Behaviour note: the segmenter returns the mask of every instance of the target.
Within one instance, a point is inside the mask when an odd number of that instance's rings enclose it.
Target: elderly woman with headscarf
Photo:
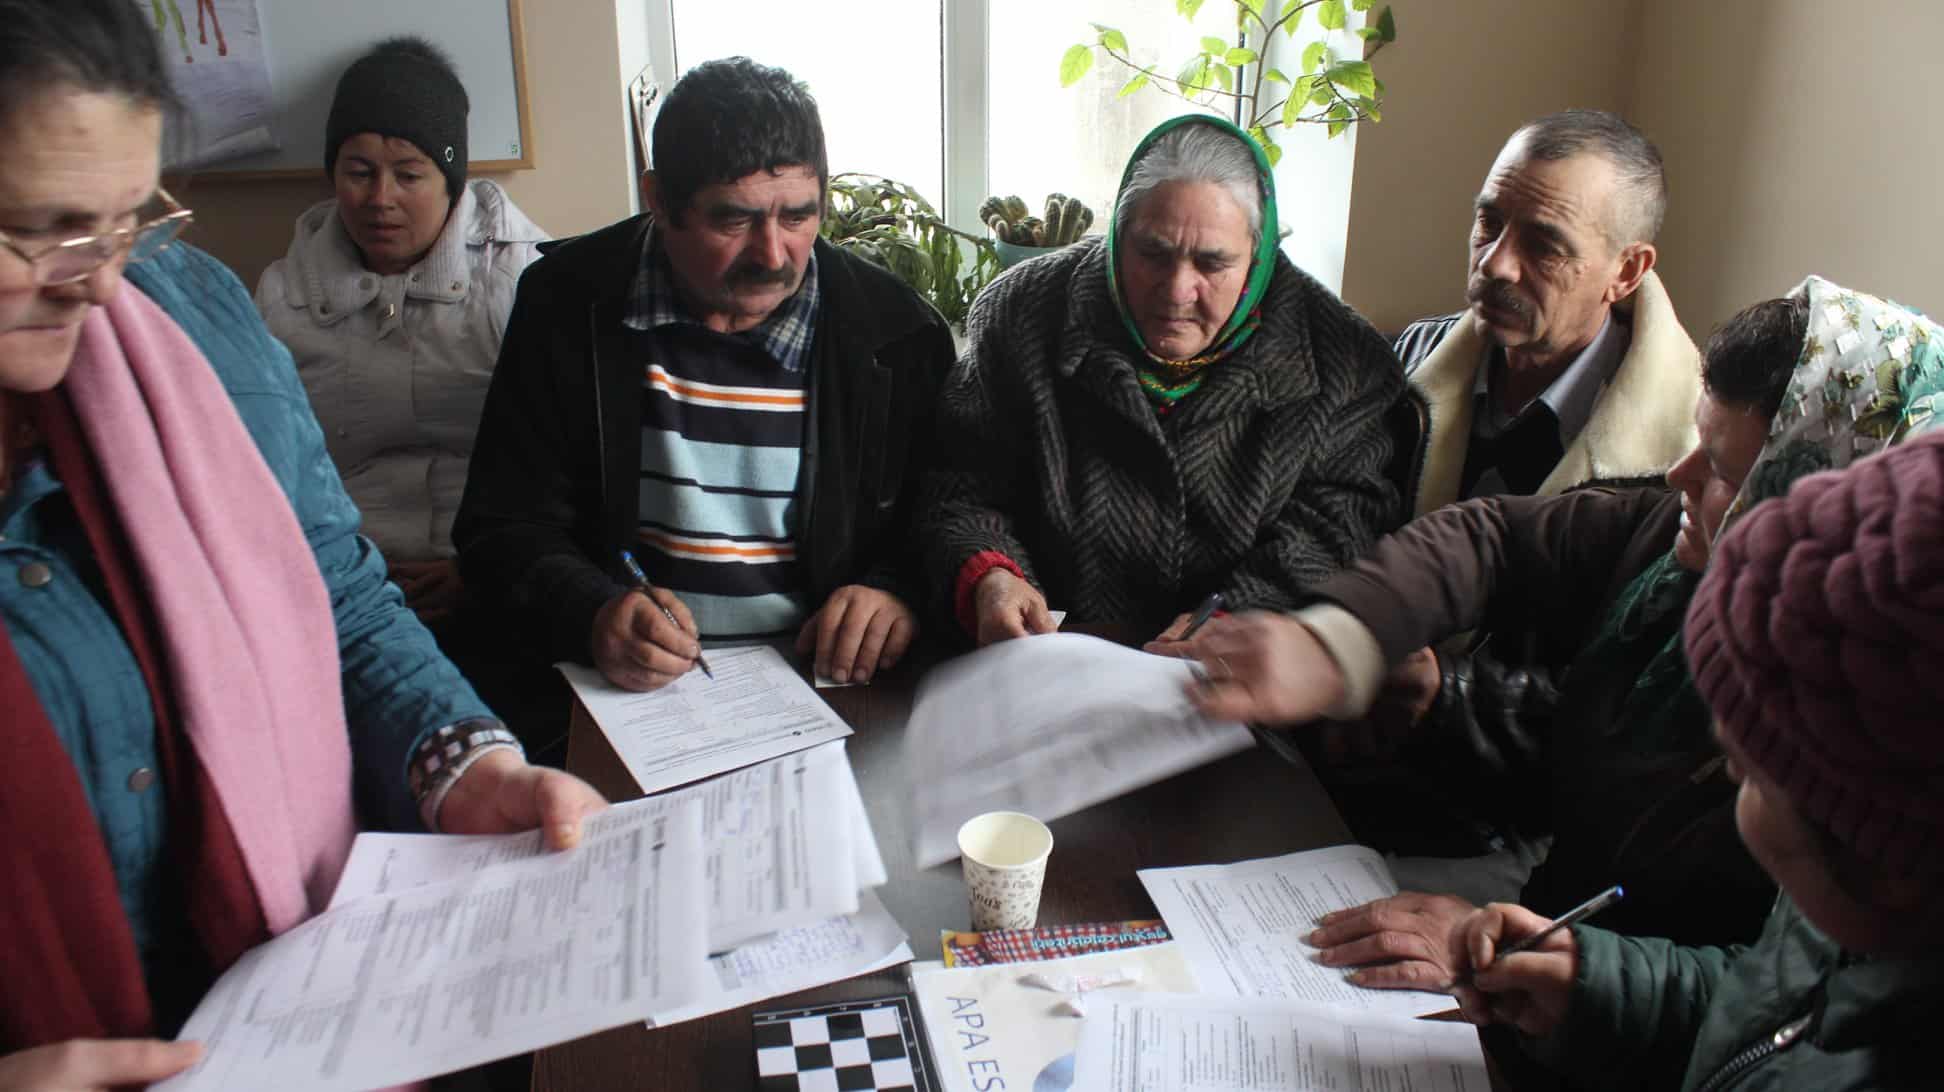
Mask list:
[[[934,605],[980,643],[1052,629],[1047,607],[1066,609],[1072,621],[1136,626],[1142,635],[1178,633],[1188,612],[1215,592],[1233,609],[1293,607],[1304,589],[1350,562],[1399,519],[1397,492],[1384,475],[1391,448],[1384,415],[1403,395],[1402,374],[1386,340],[1340,300],[1279,253],[1274,187],[1265,155],[1245,133],[1218,119],[1193,115],[1159,125],[1138,146],[1124,174],[1109,234],[1025,263],[996,280],[977,300],[969,320],[969,346],[942,393],[936,470],[928,476],[918,524]]]
[[[441,625],[466,601],[450,537],[476,432],[519,277],[546,236],[492,180],[467,180],[467,95],[448,59],[425,40],[406,37],[382,41],[347,67],[337,84],[325,131],[324,164],[336,195],[299,215],[289,251],[262,274],[255,299],[268,326],[290,349],[338,470],[409,604],[450,648],[459,625]]]
[[[162,122],[173,101],[152,28],[127,0],[0,1],[0,259],[0,723],[6,743],[0,798],[0,1089],[124,1087],[162,1080],[196,1061],[196,1043],[167,1043],[213,981],[253,946],[291,929],[325,908],[360,823],[473,834],[544,828],[549,845],[570,845],[599,796],[561,771],[534,768],[396,597],[334,472],[287,355],[261,324],[241,283],[211,257],[173,240],[190,216],[158,186]]]

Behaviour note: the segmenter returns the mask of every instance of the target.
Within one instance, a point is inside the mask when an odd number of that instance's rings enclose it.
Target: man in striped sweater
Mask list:
[[[789,636],[837,681],[865,680],[898,660],[917,632],[907,565],[900,549],[938,385],[953,359],[952,340],[942,318],[893,275],[818,240],[828,172],[821,123],[808,91],[785,72],[739,58],[699,65],[672,88],[653,126],[653,171],[643,179],[648,213],[559,245],[523,276],[495,373],[454,535],[467,584],[504,610],[518,632],[545,639],[545,656],[592,662],[615,684],[645,691],[671,682],[694,666],[701,638],[751,640]],[[648,593],[632,585],[616,559],[632,549],[657,587]]]

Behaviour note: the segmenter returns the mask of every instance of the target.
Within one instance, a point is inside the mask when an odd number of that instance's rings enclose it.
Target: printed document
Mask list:
[[[588,821],[590,834],[611,821],[614,814],[671,809],[693,801],[701,806],[709,951],[721,952],[780,929],[812,923],[859,910],[858,890],[884,884],[885,869],[841,740],[668,793],[615,806]],[[461,836],[363,833],[358,835],[332,901],[333,907],[366,896],[476,873],[544,853],[541,833],[536,831],[512,835]]]
[[[693,1001],[704,987],[704,952],[692,941],[705,930],[700,801],[669,808],[609,811],[596,819],[576,849],[513,860],[449,880],[348,902],[245,954],[210,990],[180,1033],[206,1046],[198,1066],[153,1088],[173,1092],[247,1088],[295,1092],[368,1089],[409,1082],[567,1041]]]
[[[648,1021],[651,1026],[670,1025],[908,962],[913,958],[905,932],[868,890],[859,897],[860,909],[854,914],[836,916],[819,923],[788,929],[710,958],[699,1001],[655,1015]]]
[[[568,663],[556,664],[644,793],[655,793],[851,734],[850,729],[774,647],[761,645],[707,649],[706,655],[715,676],[712,681],[697,668],[659,690],[640,694],[612,686],[594,668]]]
[[[965,820],[989,810],[1014,810],[1048,821],[1248,748],[1254,739],[1242,724],[1209,720],[1194,709],[1185,692],[1194,670],[1188,661],[1145,653],[1090,636],[1056,633],[1000,642],[936,668],[921,685],[906,732],[907,765],[914,794],[917,866],[925,869],[957,857],[956,830]]]
[[[1468,1024],[1369,1014],[1352,1014],[1301,1004],[1165,994],[1103,994],[1090,1006],[1082,1031],[1072,1087],[1098,1092],[1322,1092],[1343,1089],[1390,1089],[1417,1092],[1488,1092],[1490,1085],[1476,1030]]]
[[[1353,1010],[1410,1017],[1448,1010],[1455,1003],[1445,995],[1416,991],[1366,989],[1345,981],[1345,970],[1316,963],[1317,950],[1303,941],[1323,914],[1398,893],[1382,854],[1363,846],[1340,846],[1232,864],[1139,870],[1138,875],[1177,942],[1181,944],[1203,992],[1213,995],[1312,1002]]]

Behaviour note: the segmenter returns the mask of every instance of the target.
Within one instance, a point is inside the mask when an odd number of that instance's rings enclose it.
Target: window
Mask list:
[[[1150,88],[1123,99],[1117,93],[1135,72],[1097,52],[1095,66],[1075,85],[1062,89],[1058,76],[1060,58],[1070,44],[1092,38],[1091,22],[1110,22],[1126,34],[1136,62],[1172,73],[1205,35],[1234,39],[1233,14],[1222,4],[1205,4],[1192,27],[1166,3],[1127,4],[1095,0],[989,0],[988,54],[992,70],[987,93],[987,181],[994,192],[1019,195],[1036,214],[1050,191],[1081,198],[1095,213],[1095,231],[1103,231],[1128,157],[1141,137],[1161,121],[1194,110],[1214,112]]]
[[[675,57],[678,74],[707,60],[740,55],[785,68],[809,86],[819,105],[832,172],[861,171],[893,178],[913,186],[937,203],[944,193],[942,103],[941,0],[897,0],[864,6],[853,0],[743,0],[734,4],[711,0],[668,0],[672,7]]]
[[[1066,46],[1092,38],[1090,22],[1108,22],[1125,32],[1137,61],[1170,74],[1205,36],[1234,38],[1233,10],[1228,4],[1206,3],[1192,25],[1159,0],[897,0],[867,5],[851,0],[646,0],[649,53],[658,71],[679,74],[706,60],[742,54],[786,69],[807,83],[819,101],[833,173],[855,171],[895,178],[925,194],[956,227],[980,232],[976,209],[987,193],[1018,194],[1036,212],[1051,191],[1081,198],[1095,211],[1094,232],[1103,232],[1126,158],[1142,135],[1160,121],[1190,110],[1222,111],[1227,99],[1210,106],[1193,105],[1153,88],[1119,98],[1131,70],[1098,54],[1091,72],[1072,87],[1061,88],[1057,73]],[[1318,125],[1279,137],[1286,153],[1277,170],[1287,253],[1311,274],[1332,288],[1341,282],[1355,131],[1328,142]],[[1270,63],[1296,72],[1302,42],[1279,37],[1270,47]],[[1359,48],[1351,34],[1362,14],[1351,14],[1352,26],[1332,40],[1341,53]]]

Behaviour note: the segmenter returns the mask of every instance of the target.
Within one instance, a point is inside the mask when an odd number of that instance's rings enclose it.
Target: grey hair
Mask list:
[[[1571,109],[1542,117],[1523,125],[1513,138],[1524,137],[1524,153],[1529,158],[1553,162],[1586,153],[1598,154],[1614,167],[1621,185],[1608,210],[1607,236],[1617,249],[1635,242],[1653,243],[1663,223],[1669,197],[1661,152],[1640,130],[1616,114],[1601,110]]]
[[[1213,125],[1189,124],[1178,127],[1159,138],[1134,165],[1116,203],[1116,234],[1125,233],[1135,208],[1156,189],[1170,182],[1213,183],[1226,189],[1246,215],[1253,242],[1260,243],[1263,194],[1254,153],[1232,133]]]

